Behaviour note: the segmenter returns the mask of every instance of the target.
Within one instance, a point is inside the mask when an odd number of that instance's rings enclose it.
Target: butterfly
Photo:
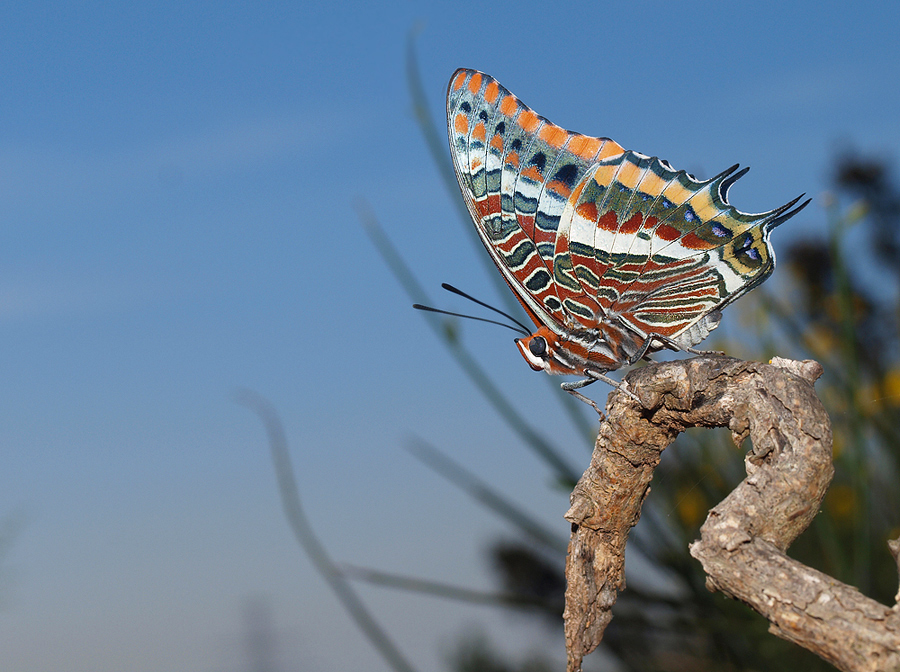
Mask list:
[[[774,270],[775,256],[768,238],[772,230],[808,205],[809,199],[796,207],[802,196],[769,212],[748,215],[727,202],[727,190],[750,169],[735,165],[709,180],[699,180],[659,159],[625,149],[612,140],[567,131],[531,110],[492,77],[472,69],[458,69],[449,82],[447,97],[448,132],[452,159],[459,186],[481,242],[537,329],[514,342],[532,369],[585,377],[581,380],[561,384],[563,389],[600,410],[577,390],[600,379],[618,387],[605,373],[634,363],[663,348],[690,351],[720,324],[721,309],[764,281]]]

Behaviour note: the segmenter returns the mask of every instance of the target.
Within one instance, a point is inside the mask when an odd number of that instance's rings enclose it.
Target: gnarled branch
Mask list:
[[[815,517],[833,474],[831,424],[812,386],[823,370],[818,363],[775,359],[769,365],[724,357],[703,357],[648,366],[629,373],[624,380],[642,404],[623,393],[612,393],[590,465],[574,489],[566,518],[573,524],[566,569],[568,583],[564,616],[569,672],[580,671],[582,658],[597,647],[609,622],[618,591],[624,589],[624,549],[629,529],[635,524],[662,451],[688,427],[728,427],[737,445],[751,437],[753,447],[745,459],[748,477],[711,512],[701,529],[701,538],[689,548],[707,573],[707,586],[742,601],[770,620],[772,633],[805,647],[846,671],[900,670],[900,611],[881,605],[848,586],[785,556],[785,550]]]

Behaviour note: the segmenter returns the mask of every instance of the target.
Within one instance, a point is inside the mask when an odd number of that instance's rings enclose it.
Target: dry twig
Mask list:
[[[859,591],[786,557],[785,550],[814,518],[833,474],[831,424],[812,386],[823,370],[818,363],[775,359],[769,365],[723,357],[701,357],[643,367],[626,375],[628,387],[643,403],[617,391],[610,396],[606,418],[601,425],[591,464],[574,489],[566,518],[573,524],[566,569],[568,584],[564,611],[569,672],[580,671],[582,658],[597,647],[609,622],[618,591],[624,589],[624,549],[629,529],[635,524],[662,451],[687,427],[729,427],[738,447],[749,436],[754,446],[745,459],[748,477],[710,513],[690,551],[707,573],[707,585],[745,603],[771,621],[770,632],[807,648],[844,671],[900,671],[900,608],[891,609],[862,595]]]

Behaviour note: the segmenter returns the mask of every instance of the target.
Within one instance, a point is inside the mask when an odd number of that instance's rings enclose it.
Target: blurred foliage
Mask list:
[[[516,541],[505,540],[495,543],[491,548],[489,554],[497,580],[507,593],[529,599],[532,604],[540,606],[535,610],[538,615],[549,619],[555,628],[558,623],[564,607],[565,578],[563,565],[558,561],[552,561],[533,546]]]
[[[789,224],[814,232],[778,249],[780,260],[777,276],[727,310],[733,322],[737,314],[741,327],[730,335],[721,328],[706,344],[737,357],[757,360],[774,356],[819,360],[827,371],[815,388],[832,417],[836,474],[819,516],[788,550],[791,556],[859,589],[884,604],[893,604],[898,576],[885,542],[900,535],[900,338],[900,193],[886,161],[850,153],[837,157],[832,175],[832,191],[821,196],[821,208],[811,208]],[[665,578],[649,582],[632,571],[601,646],[618,660],[617,670],[664,672],[830,670],[834,668],[807,651],[768,633],[768,622],[745,606],[706,589],[704,573],[686,551],[710,509],[725,497],[745,475],[742,450],[735,449],[728,431],[690,430],[670,447],[656,473],[640,524],[632,531],[628,546],[645,557],[648,572]],[[429,465],[518,530],[521,541],[496,541],[488,555],[504,597],[495,604],[526,611],[561,633],[564,584],[562,548],[530,529],[524,506],[520,511],[471,474],[460,476],[461,467]],[[415,112],[431,153],[451,193],[460,201],[442,133],[434,126],[410,44],[408,71]],[[482,636],[463,635],[450,666],[459,672],[546,669],[503,661]],[[531,445],[540,428],[514,428],[527,448],[542,458],[560,483],[568,481],[571,474],[547,455],[558,455],[552,441]],[[452,350],[465,342],[452,319],[429,317],[443,322],[444,343]],[[495,406],[511,405],[501,384],[491,388]],[[472,233],[468,216],[463,213],[462,226]],[[808,223],[822,212],[826,221]],[[487,259],[479,243],[476,253]]]
[[[448,661],[452,669],[458,672],[550,672],[556,668],[550,661],[539,655],[525,656],[521,662],[512,663],[504,656],[496,652],[487,640],[479,634],[467,637],[448,657]]]

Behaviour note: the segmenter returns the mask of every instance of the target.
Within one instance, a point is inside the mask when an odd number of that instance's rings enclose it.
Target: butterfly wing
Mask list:
[[[624,149],[612,140],[581,135],[562,129],[532,111],[491,77],[473,70],[461,69],[454,74],[448,89],[447,108],[451,153],[460,187],[483,244],[536,325],[546,325],[557,333],[616,324],[643,338],[661,334],[686,348],[699,342],[718,324],[719,310],[766,279],[774,268],[775,256],[769,241],[770,231],[808,204],[791,209],[799,199],[766,213],[750,214],[738,211],[726,201],[728,189],[744,173],[735,166],[710,180],[700,181],[661,160]]]
[[[573,192],[559,227],[558,258],[571,257],[574,274],[587,294],[594,296],[610,319],[616,319],[640,335],[661,334],[688,348],[703,339],[718,322],[718,310],[765,280],[774,270],[775,256],[768,238],[773,228],[798,212],[808,201],[791,210],[799,199],[764,214],[742,213],[727,202],[728,189],[746,170],[735,173],[737,165],[709,180],[698,181],[684,171],[675,171],[668,163],[630,151],[594,164]]]
[[[454,74],[448,89],[447,108],[451,153],[458,181],[469,211],[481,239],[498,268],[537,326],[546,325],[558,333],[572,320],[565,303],[574,296],[600,310],[577,282],[561,286],[555,276],[557,228],[573,188],[595,161],[623,152],[622,148],[611,140],[580,135],[564,130],[536,114],[492,78],[475,70],[461,69]]]

